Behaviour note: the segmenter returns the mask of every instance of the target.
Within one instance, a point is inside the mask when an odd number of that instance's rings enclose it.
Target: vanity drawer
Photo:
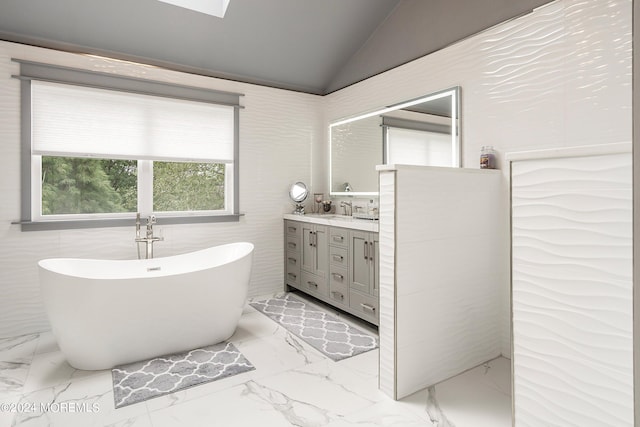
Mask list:
[[[347,268],[348,264],[348,251],[347,249],[331,246],[330,245],[329,252],[329,257],[331,265],[341,266],[342,267]]]
[[[300,223],[291,221],[285,220],[285,233],[288,235],[295,236],[299,238],[302,234],[302,227]]]
[[[324,296],[328,296],[328,286],[325,278],[309,273],[305,271],[301,271],[301,289],[305,290],[312,294],[319,294]]]
[[[342,286],[345,286],[345,289],[348,289],[348,270],[345,268],[336,267],[332,266],[330,269],[330,284],[334,284]]]
[[[329,297],[331,300],[348,306],[349,302],[348,270],[343,268],[331,267],[329,289]]]
[[[286,269],[285,274],[286,281],[290,283],[300,284],[300,254],[293,252],[287,252],[285,262]]]
[[[335,227],[330,227],[330,239],[329,241],[330,245],[339,246],[346,248],[348,248],[349,239],[348,234],[349,236],[349,230],[347,229]]]
[[[367,295],[351,290],[349,298],[349,307],[359,313],[359,316],[368,321],[377,325],[379,324],[379,302],[378,297]]]
[[[288,252],[294,252],[298,253],[300,252],[301,240],[298,236],[287,234],[286,237],[286,245],[285,250]]]

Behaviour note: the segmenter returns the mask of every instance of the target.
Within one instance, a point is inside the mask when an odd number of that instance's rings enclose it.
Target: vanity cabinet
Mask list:
[[[356,230],[345,227],[323,225],[305,221],[285,219],[285,287],[292,287],[309,294],[323,301],[377,325],[378,323],[378,233]]]
[[[355,310],[364,318],[377,324],[379,313],[378,295],[379,283],[378,264],[379,266],[379,244],[378,233],[365,232],[353,230],[349,234],[349,272],[350,294],[350,305],[351,309]]]

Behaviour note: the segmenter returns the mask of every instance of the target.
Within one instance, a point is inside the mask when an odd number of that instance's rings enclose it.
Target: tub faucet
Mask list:
[[[136,217],[136,236],[135,240],[138,244],[143,242],[146,243],[146,259],[153,259],[153,243],[159,241],[163,241],[165,237],[159,236],[154,236],[153,227],[157,222],[155,215],[150,215],[147,219],[146,229],[146,233],[145,237],[141,237],[140,226],[140,214],[138,213]],[[140,260],[140,253],[138,249],[138,257]]]

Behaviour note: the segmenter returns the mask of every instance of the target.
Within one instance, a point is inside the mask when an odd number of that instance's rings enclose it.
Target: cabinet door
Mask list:
[[[351,288],[359,291],[363,293],[370,293],[370,262],[368,258],[369,254],[369,233],[364,232],[352,231],[350,234],[350,251],[349,274]]]
[[[324,278],[328,277],[329,263],[329,231],[327,226],[316,225],[314,232],[314,243],[315,253],[314,257],[315,261],[314,270],[314,274]]]
[[[316,252],[314,244],[314,229],[313,225],[309,224],[303,224],[302,227],[302,259],[301,266],[303,270],[313,273],[315,272],[316,262],[315,256]]]
[[[379,233],[371,233],[370,243],[372,244],[372,250],[373,254],[372,256],[373,260],[370,261],[371,271],[372,295],[379,296]]]

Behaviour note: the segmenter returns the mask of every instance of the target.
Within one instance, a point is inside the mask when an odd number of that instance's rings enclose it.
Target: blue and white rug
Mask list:
[[[378,341],[375,337],[339,320],[330,314],[298,299],[289,293],[284,296],[251,303],[250,305],[276,322],[336,362],[374,349],[378,347]]]
[[[243,356],[233,344],[224,342],[218,344],[177,354],[159,357],[145,361],[118,366],[112,369],[112,374],[115,408],[119,408],[201,384],[206,383],[255,369],[253,365]]]

